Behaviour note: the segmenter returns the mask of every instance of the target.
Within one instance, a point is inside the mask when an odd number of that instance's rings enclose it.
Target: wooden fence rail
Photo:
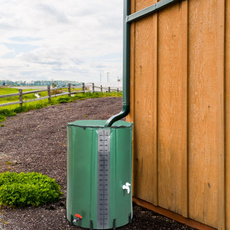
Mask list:
[[[48,99],[50,102],[52,97],[56,97],[66,95],[70,96],[73,94],[89,92],[95,93],[93,92],[118,92],[120,91],[119,88],[103,87],[101,86],[103,85],[97,86],[95,86],[94,83],[90,84],[88,84],[82,83],[82,90],[78,91],[72,91],[74,88],[71,84],[70,82],[68,85],[68,92],[61,93],[57,94],[51,94],[51,91],[59,89],[63,89],[61,88],[51,88],[48,84],[47,89],[41,90],[37,90],[25,92],[24,93],[22,89],[19,89],[19,93],[10,94],[6,95],[0,95],[0,98],[4,98],[9,97],[19,96],[19,101],[12,102],[0,104],[0,107],[17,104],[21,104],[19,105],[22,106],[24,102],[25,103],[42,100],[47,99]],[[38,98],[27,100],[23,100],[23,95],[29,94],[33,94],[43,92],[44,92],[47,91],[48,95],[48,96]]]

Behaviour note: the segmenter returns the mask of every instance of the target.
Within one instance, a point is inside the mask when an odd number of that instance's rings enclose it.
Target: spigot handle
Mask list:
[[[131,184],[127,182],[126,183],[126,184],[122,186],[123,191],[124,190],[127,190],[128,195],[130,192],[130,188]]]

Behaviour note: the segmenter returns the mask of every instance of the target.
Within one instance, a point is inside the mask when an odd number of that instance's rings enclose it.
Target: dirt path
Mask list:
[[[97,99],[89,99],[66,104],[62,104],[48,107],[18,115],[14,117],[10,117],[3,123],[5,127],[0,127],[0,172],[10,171],[21,172],[30,172],[34,171],[42,173],[54,178],[61,186],[64,195],[62,199],[56,203],[35,208],[33,207],[21,209],[16,209],[6,208],[1,210],[0,217],[3,221],[0,224],[0,229],[18,230],[22,229],[35,230],[80,229],[69,225],[65,217],[66,209],[65,210],[66,188],[66,131],[67,123],[77,120],[86,120],[93,119],[104,120],[121,111],[122,98],[99,98]],[[186,226],[135,205],[134,208],[134,216],[133,223],[119,229],[193,229]]]

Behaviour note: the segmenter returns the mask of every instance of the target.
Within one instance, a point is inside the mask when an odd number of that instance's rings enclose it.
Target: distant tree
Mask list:
[[[5,84],[7,83],[3,82],[3,86],[7,85]]]
[[[54,82],[56,81],[52,81],[52,88],[56,88],[57,86],[58,85]]]

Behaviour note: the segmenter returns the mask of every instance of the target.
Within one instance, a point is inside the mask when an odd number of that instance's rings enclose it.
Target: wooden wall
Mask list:
[[[157,13],[132,24],[131,29],[131,112],[127,119],[134,122],[134,196],[151,203],[207,225],[220,229],[230,229],[230,0],[187,0],[175,4]],[[158,2],[157,0],[132,0],[132,13]]]

